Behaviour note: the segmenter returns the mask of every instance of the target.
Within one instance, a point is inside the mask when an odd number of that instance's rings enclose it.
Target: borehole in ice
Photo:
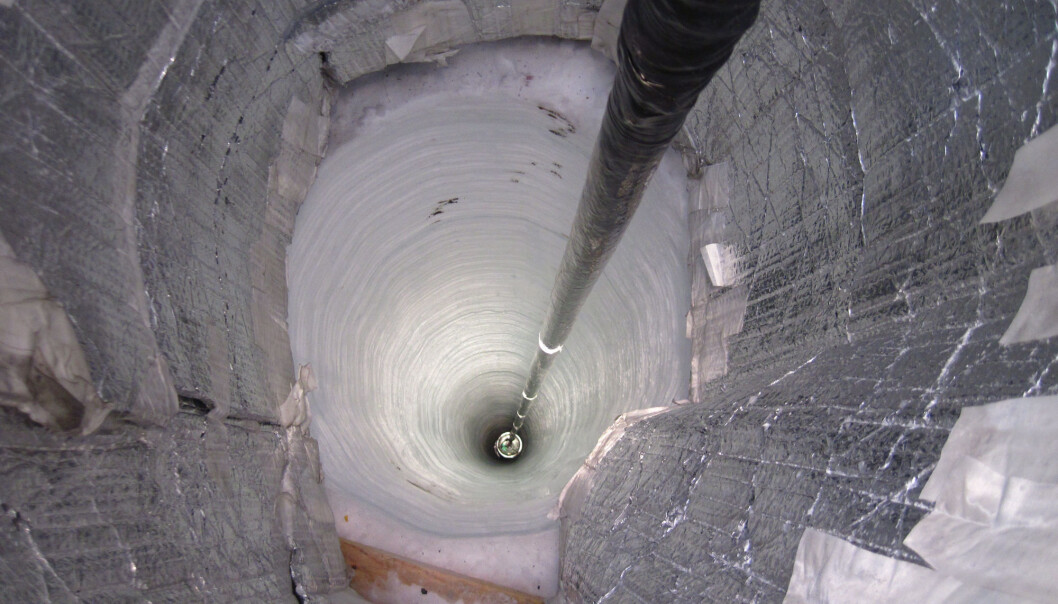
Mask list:
[[[685,398],[688,378],[687,344],[683,332],[688,299],[685,182],[678,156],[667,156],[619,248],[595,288],[526,422],[526,453],[512,463],[502,463],[489,451],[498,433],[507,429],[516,407],[583,183],[613,68],[582,45],[526,43],[465,50],[445,69],[412,68],[380,73],[354,83],[336,104],[331,146],[299,215],[288,257],[290,331],[295,361],[313,363],[320,386],[310,399],[327,489],[339,500],[356,499],[411,527],[443,535],[468,536],[539,531],[552,525],[547,516],[558,495],[608,425],[622,412]]]

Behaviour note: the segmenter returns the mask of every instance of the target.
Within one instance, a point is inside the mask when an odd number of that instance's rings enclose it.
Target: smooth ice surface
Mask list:
[[[526,453],[514,464],[497,464],[484,453],[485,430],[508,420],[517,403],[579,196],[613,69],[584,45],[527,41],[464,50],[446,70],[419,66],[378,74],[356,84],[335,106],[331,149],[299,214],[288,258],[291,340],[296,362],[312,362],[320,383],[312,399],[313,424],[332,501],[354,498],[409,526],[448,537],[540,532],[556,525],[546,517],[562,489],[616,415],[686,397],[688,366],[684,321],[688,301],[685,179],[679,158],[671,154],[660,169],[626,235],[588,301],[532,412]]]

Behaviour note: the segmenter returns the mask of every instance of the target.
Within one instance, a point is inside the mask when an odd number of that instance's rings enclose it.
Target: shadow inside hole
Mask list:
[[[505,458],[497,454],[494,447],[498,439],[503,433],[511,430],[516,406],[510,406],[510,413],[491,413],[486,417],[477,418],[478,425],[474,428],[479,444],[479,453],[488,463],[496,465],[508,465],[518,463],[533,455],[533,437],[534,423],[531,416],[527,418],[518,434],[522,441],[522,453],[516,457],[511,459]]]

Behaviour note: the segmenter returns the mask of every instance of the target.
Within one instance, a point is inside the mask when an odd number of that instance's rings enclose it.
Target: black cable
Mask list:
[[[589,167],[588,174],[569,239],[551,295],[551,303],[540,333],[539,344],[509,436],[517,434],[553,361],[571,331],[580,308],[612,254],[641,199],[646,186],[669,144],[679,131],[702,90],[731,55],[735,44],[755,21],[761,0],[629,0],[624,12],[617,46],[618,68]]]

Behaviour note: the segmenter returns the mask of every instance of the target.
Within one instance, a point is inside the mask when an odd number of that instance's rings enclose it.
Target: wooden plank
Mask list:
[[[340,540],[341,549],[347,564],[354,570],[354,576],[349,585],[361,595],[375,604],[403,604],[413,600],[408,596],[414,595],[425,596],[433,595],[432,601],[439,599],[448,602],[456,602],[488,604],[543,604],[544,599],[508,588],[417,562],[364,545],[346,540]]]

